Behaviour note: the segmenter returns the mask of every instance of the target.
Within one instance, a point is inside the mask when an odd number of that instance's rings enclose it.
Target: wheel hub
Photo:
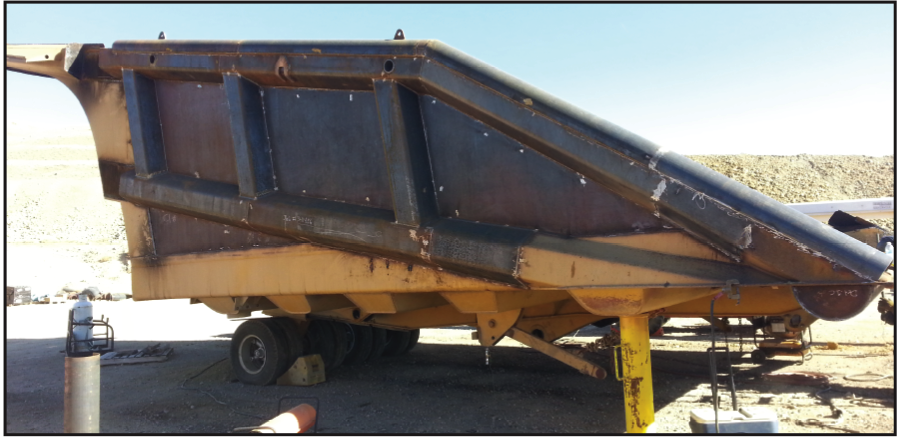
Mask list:
[[[256,374],[260,372],[265,365],[267,359],[265,346],[261,339],[254,335],[247,335],[242,341],[239,350],[240,364],[245,371],[250,374]]]

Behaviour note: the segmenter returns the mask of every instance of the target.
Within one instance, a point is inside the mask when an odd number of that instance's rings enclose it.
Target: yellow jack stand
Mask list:
[[[623,382],[626,414],[626,433],[654,433],[656,428],[654,414],[654,409],[648,321],[648,315],[620,317],[622,366],[622,375],[618,375],[618,364],[613,362],[617,378]]]

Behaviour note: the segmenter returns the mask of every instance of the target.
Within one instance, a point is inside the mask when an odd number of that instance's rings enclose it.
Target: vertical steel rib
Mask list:
[[[154,81],[137,73],[131,69],[122,69],[129,126],[134,157],[136,174],[140,177],[147,178],[158,173],[165,172],[167,168]]]
[[[425,220],[437,216],[432,179],[424,129],[417,94],[391,80],[374,80],[374,87],[381,127],[388,172],[390,181],[396,222],[410,226],[418,226]]]
[[[275,187],[270,145],[265,120],[261,87],[237,74],[227,73],[223,75],[227,103],[229,108],[230,120],[238,177],[240,196],[252,198],[273,190]]]

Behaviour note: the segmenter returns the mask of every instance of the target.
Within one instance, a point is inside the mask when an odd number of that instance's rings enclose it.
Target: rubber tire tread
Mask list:
[[[299,330],[299,326],[287,317],[278,317],[271,319],[282,332],[287,343],[287,347],[289,352],[288,359],[288,367],[292,366],[299,357],[303,356],[307,348],[304,347],[303,338],[300,334]]]
[[[373,346],[373,338],[374,336],[372,327],[359,325],[347,324],[350,328],[354,336],[353,349],[349,349],[345,358],[343,364],[348,365],[357,365],[366,362],[371,354]]]
[[[262,320],[246,320],[236,329],[231,341],[230,356],[232,367],[238,379],[245,384],[256,385],[269,385],[273,383],[283,374],[287,367],[286,343],[278,330],[273,329],[272,325]],[[247,335],[254,335],[261,339],[266,350],[267,360],[262,371],[256,374],[250,374],[244,371],[240,363],[239,349],[242,341]],[[274,356],[273,360],[267,359]]]
[[[311,353],[320,355],[326,370],[330,369],[335,367],[336,351],[337,344],[335,339],[334,330],[327,322],[319,320],[313,320],[310,323],[307,333],[311,347]]]
[[[334,334],[335,342],[335,355],[334,364],[332,368],[340,366],[343,362],[346,356],[347,351],[346,346],[348,342],[347,333],[343,325],[343,322],[339,322],[327,321],[326,323],[330,326]]]
[[[415,329],[410,331],[410,338],[407,346],[403,354],[407,353],[413,349],[418,343],[420,335],[420,329]]]
[[[277,373],[276,379],[285,373],[293,362],[289,360],[291,347],[290,348],[286,334],[275,320],[276,319],[269,317],[271,318],[258,319],[270,329],[275,337],[275,341],[280,349],[275,352],[279,355],[275,359],[279,366]]]
[[[382,328],[372,327],[373,338],[372,343],[372,348],[371,352],[366,361],[370,362],[378,360],[382,355],[385,347],[387,343],[387,330]]]
[[[402,355],[406,351],[411,335],[409,331],[393,330],[387,330],[387,342],[381,356],[392,357]]]

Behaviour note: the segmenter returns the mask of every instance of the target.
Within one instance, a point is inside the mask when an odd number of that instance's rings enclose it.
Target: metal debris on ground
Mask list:
[[[100,357],[100,362],[101,366],[124,364],[134,364],[166,361],[170,355],[174,352],[174,348],[159,343],[139,350],[133,350],[118,352],[108,352]]]
[[[770,382],[777,382],[798,385],[827,385],[833,376],[818,372],[798,371],[794,372],[775,373],[775,372],[762,374],[762,378]]]
[[[795,423],[802,426],[817,426],[837,430],[844,431],[850,433],[861,433],[861,431],[841,426],[835,423],[827,423],[819,419],[812,418],[808,419],[798,419]]]
[[[587,350],[591,352],[597,352],[604,349],[608,349],[621,344],[621,339],[620,332],[612,331],[597,340],[586,345]]]
[[[879,374],[868,371],[867,372],[858,374],[845,375],[844,379],[852,381],[863,382],[879,381],[880,380],[893,377],[893,375],[887,374]]]
[[[823,398],[821,394],[833,389],[829,386],[815,393],[815,397],[831,408],[833,420],[829,422],[814,418],[804,419],[798,419],[795,423],[802,426],[815,426],[844,431],[850,433],[861,433],[860,431],[842,426],[844,415],[844,411],[834,405],[832,398]]]
[[[858,398],[854,396],[848,401],[852,404],[861,406],[866,407],[879,407],[894,408],[895,404],[895,400],[891,399],[864,398]]]
[[[186,383],[191,380],[198,377],[211,368],[224,361],[228,360],[228,358],[223,358],[211,364],[192,376],[184,379],[178,388],[182,390],[196,391],[209,396],[212,400],[218,404],[228,407],[233,413],[245,416],[252,417],[262,420],[264,420],[264,418],[260,416],[241,412],[234,409],[225,402],[221,401],[208,391],[199,388],[185,387]]]

